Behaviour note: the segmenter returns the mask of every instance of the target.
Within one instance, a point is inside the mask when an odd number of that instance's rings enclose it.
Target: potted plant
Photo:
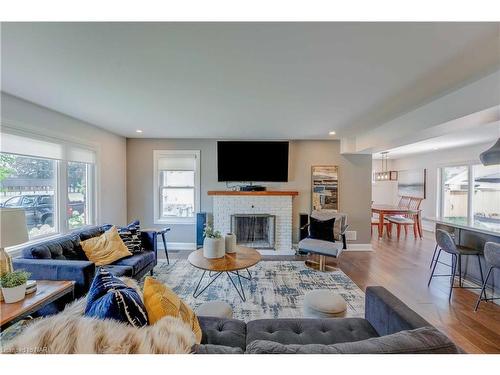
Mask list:
[[[17,302],[21,300],[25,297],[27,281],[31,274],[22,270],[5,273],[0,279],[0,284],[5,303],[13,303]]]
[[[214,231],[213,226],[206,224],[204,230],[203,255],[207,258],[219,258],[224,257],[225,253],[225,243],[224,239],[219,231]]]

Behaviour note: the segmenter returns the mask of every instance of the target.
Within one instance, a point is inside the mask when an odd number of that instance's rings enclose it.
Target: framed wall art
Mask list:
[[[426,197],[426,169],[412,169],[410,170],[406,170],[398,171],[398,196],[406,196],[425,199]]]
[[[312,184],[311,188],[312,200],[312,210],[331,210],[338,211],[338,166],[332,165],[322,165],[318,166],[312,166]]]

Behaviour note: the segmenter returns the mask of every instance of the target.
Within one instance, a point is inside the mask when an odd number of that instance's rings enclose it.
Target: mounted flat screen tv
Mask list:
[[[217,153],[218,181],[223,182],[288,182],[288,163],[289,143],[282,141],[219,141],[217,145]]]

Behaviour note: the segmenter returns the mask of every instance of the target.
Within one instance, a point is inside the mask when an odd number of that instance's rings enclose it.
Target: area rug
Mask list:
[[[158,264],[154,270],[154,277],[170,286],[179,296],[195,309],[204,302],[217,300],[226,301],[232,306],[235,319],[247,321],[266,318],[297,318],[304,317],[303,310],[303,304],[304,294],[308,291],[316,289],[328,289],[339,293],[347,303],[346,317],[364,317],[364,294],[347,275],[340,270],[329,273],[323,273],[309,269],[300,261],[262,261],[250,269],[252,280],[241,279],[246,296],[246,302],[242,301],[227,276],[223,274],[196,299],[192,296],[203,271],[195,268],[185,259],[175,259],[168,266],[165,260],[158,260]],[[208,282],[208,271],[201,285]],[[241,274],[247,276],[246,271]]]

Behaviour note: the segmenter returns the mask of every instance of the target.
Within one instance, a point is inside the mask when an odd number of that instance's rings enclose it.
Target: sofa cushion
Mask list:
[[[24,258],[35,259],[50,259],[65,260],[67,259],[64,254],[64,250],[67,248],[72,248],[73,244],[72,240],[67,236],[55,240],[49,241],[33,246],[23,249],[22,253]]]
[[[360,341],[340,343],[329,345],[316,344],[300,345],[295,344],[285,345],[277,342],[258,340],[254,341],[247,346],[247,353],[252,354],[456,354],[461,352],[459,348],[454,344],[443,334],[433,327],[425,327],[407,331],[403,331],[390,335],[372,338]]]
[[[114,262],[113,265],[128,266],[132,267],[134,275],[138,274],[141,270],[151,263],[155,262],[155,255],[153,251],[142,251],[131,256],[126,257]]]
[[[90,288],[87,298],[87,304],[85,310],[85,316],[94,317],[101,319],[112,319],[127,323],[135,327],[142,327],[148,324],[148,318],[146,310],[140,296],[136,290],[127,286],[122,280],[112,275],[106,268],[101,267],[96,274]]]
[[[342,319],[264,319],[251,321],[247,323],[247,337],[246,341],[247,345],[256,340],[264,340],[278,342],[284,344],[323,344],[327,345],[345,342],[359,341],[378,336],[375,330],[367,320],[360,318],[344,318]]]
[[[95,237],[102,235],[104,231],[101,227],[95,226],[93,227],[84,228],[76,233],[79,235],[81,241],[84,241],[89,239]]]
[[[44,244],[38,244],[38,245],[27,247],[22,250],[22,257],[28,259],[51,259],[51,253],[48,247]]]
[[[232,319],[223,319],[212,317],[198,316],[198,320],[202,329],[202,337],[201,344],[206,344],[219,345],[233,347],[238,347],[245,351],[246,345],[246,325],[243,321]]]
[[[63,255],[67,260],[88,260],[80,244],[80,239],[78,235],[74,234],[69,235],[65,236],[59,240],[62,247]]]
[[[199,345],[195,345],[193,349],[193,353],[196,354],[244,354],[244,350],[238,347],[231,347],[219,345],[205,344],[201,344]]]

